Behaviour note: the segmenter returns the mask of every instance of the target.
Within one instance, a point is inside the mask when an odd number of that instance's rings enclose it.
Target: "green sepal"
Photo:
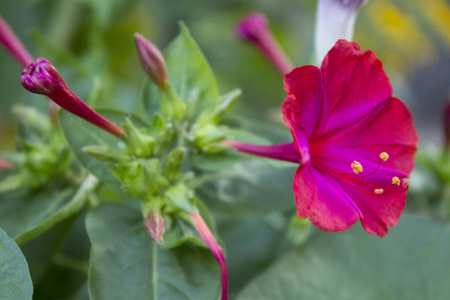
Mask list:
[[[163,176],[167,178],[169,181],[173,181],[177,179],[180,175],[180,172],[184,157],[185,153],[186,152],[184,148],[176,148],[170,152],[164,163],[162,171]]]
[[[211,123],[216,125],[220,120],[226,113],[230,111],[237,99],[242,93],[240,89],[236,89],[226,94],[221,96],[218,103],[212,107],[203,111],[199,116],[192,127],[198,127],[200,128]]]
[[[184,183],[180,183],[170,186],[165,192],[163,197],[164,202],[177,209],[183,212],[192,213],[197,212],[196,203],[193,192],[189,189],[187,187]]]
[[[172,123],[166,122],[162,116],[158,114],[155,114],[150,129],[150,133],[155,140],[155,145],[154,154],[157,155],[161,153],[167,145],[171,142],[173,135],[173,131],[174,131]]]
[[[97,159],[105,162],[124,163],[131,161],[131,157],[123,150],[105,145],[96,145],[94,146],[87,146],[82,148],[83,151],[91,155]]]
[[[212,143],[216,143],[232,135],[232,131],[226,127],[221,127],[214,125],[210,123],[197,129],[194,133],[194,146],[199,149],[203,152],[205,152],[206,147],[212,144]]]
[[[162,176],[159,171],[159,167],[160,163],[158,159],[139,159],[141,160],[136,160],[129,163],[119,164],[107,164],[111,171],[122,184],[122,188],[130,195],[141,200],[146,200],[151,195],[159,193],[160,189],[169,185],[167,179]]]
[[[125,136],[126,145],[127,147],[128,153],[137,157],[144,158],[151,156],[154,148],[155,140],[153,137],[148,134],[146,128],[141,128],[139,129],[135,127],[130,119],[126,118],[125,124],[123,126],[128,133],[128,136]]]
[[[178,120],[182,120],[186,113],[186,105],[181,99],[175,91],[170,83],[171,82],[167,82],[164,90],[160,90],[160,107],[162,112],[164,116],[166,116],[169,120],[174,118]]]

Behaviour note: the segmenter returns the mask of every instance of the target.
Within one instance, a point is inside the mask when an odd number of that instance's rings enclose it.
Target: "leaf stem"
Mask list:
[[[88,175],[76,193],[72,198],[68,204],[63,207],[54,214],[50,216],[36,226],[22,233],[13,240],[20,246],[33,239],[37,237],[55,225],[73,215],[82,209],[88,198],[88,194],[96,188],[99,182],[97,178],[92,175]]]
[[[195,227],[207,246],[208,246],[219,264],[221,268],[222,289],[222,293],[221,300],[227,300],[228,287],[227,286],[228,278],[228,274],[226,262],[223,252],[220,246],[215,239],[207,225],[204,221],[199,212],[190,214],[190,217]]]

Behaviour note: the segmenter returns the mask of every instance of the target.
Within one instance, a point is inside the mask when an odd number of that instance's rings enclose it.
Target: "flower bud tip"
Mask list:
[[[61,77],[54,67],[48,61],[43,58],[38,58],[35,62],[30,64],[22,70],[21,78],[21,82],[24,88],[31,92],[41,94],[47,95],[54,92],[59,88],[60,88],[63,81]]]
[[[266,17],[262,14],[258,13],[254,13],[247,16],[239,22],[235,28],[235,32],[237,36],[243,39],[251,40],[253,41],[257,39],[257,35],[262,31],[268,30],[268,23]]]
[[[163,236],[165,229],[165,222],[163,217],[158,213],[154,211],[150,211],[147,216],[144,220],[144,225],[151,238],[160,244],[163,240]]]
[[[251,42],[259,49],[283,76],[288,73],[293,69],[293,65],[274,37],[269,27],[267,19],[264,15],[258,13],[254,13],[247,16],[240,21],[235,28],[235,32],[238,37]]]
[[[158,48],[152,43],[139,34],[137,32],[134,36],[142,68],[149,76],[155,84],[157,84],[160,89],[164,89],[168,78],[167,73],[164,57]]]

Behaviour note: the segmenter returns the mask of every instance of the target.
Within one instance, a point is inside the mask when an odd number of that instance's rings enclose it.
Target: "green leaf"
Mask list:
[[[1,299],[8,300],[12,300],[31,299],[33,294],[31,278],[28,270],[28,266],[26,261],[18,246],[8,237],[4,231],[0,229],[0,291]]]
[[[229,273],[229,282],[230,294],[235,293],[244,287],[247,283],[261,272],[280,255],[281,255],[290,244],[285,237],[285,231],[290,219],[279,213],[275,213],[262,217],[255,218],[250,217],[238,220],[234,219],[228,219],[224,220],[218,224],[218,229],[226,247],[227,251],[227,262]]]
[[[138,300],[143,299],[149,300],[160,299],[217,299],[220,292],[220,271],[217,263],[208,249],[198,247],[188,243],[169,250],[160,249],[156,242],[152,241],[142,224],[142,215],[140,211],[125,206],[107,203],[89,212],[86,222],[87,230],[92,244],[89,279],[89,288],[91,299],[97,300],[102,299],[134,299]]]
[[[59,116],[59,122],[69,145],[78,161],[92,174],[104,182],[118,185],[118,181],[111,173],[104,162],[100,161],[82,150],[84,146],[90,146],[105,145],[113,147],[125,147],[122,141],[117,137],[66,111],[62,110]],[[148,127],[145,123],[139,119],[128,114],[112,110],[97,110],[97,112],[109,120],[118,125],[124,124],[126,117],[131,118],[134,124],[138,127]]]
[[[76,192],[72,189],[60,190],[44,189],[39,192],[27,191],[23,191],[5,194],[0,197],[0,226],[14,239],[17,244],[21,245],[35,238],[62,221],[70,217],[82,209],[87,199],[87,194],[97,186],[98,181],[94,176],[89,176]]]
[[[36,227],[44,220],[52,215],[62,207],[68,201],[74,190],[59,191],[53,190],[32,191],[28,190],[22,190],[17,192],[2,194],[0,197],[0,226],[14,239],[23,233]]]
[[[168,46],[164,53],[170,82],[175,91],[181,99],[187,102],[190,110],[188,113],[190,116],[194,116],[204,109],[211,106],[217,102],[219,98],[219,94],[215,78],[204,56],[185,25],[182,22],[180,26],[181,30],[177,38]],[[153,113],[149,108],[152,106],[151,101],[144,103],[149,113]]]
[[[293,176],[297,165],[291,164],[282,166],[268,164],[264,161],[257,159],[253,159],[241,163],[219,173],[215,176],[210,174],[205,175],[205,180],[216,180],[202,186],[197,190],[197,194],[214,213],[219,216],[231,216],[235,218],[267,214],[268,213],[278,211],[294,210],[295,206],[294,195],[292,189]]]
[[[448,281],[450,277],[450,232],[445,228],[425,218],[405,215],[386,237],[382,238],[365,233],[358,223],[351,230],[340,233],[319,232],[306,244],[289,252],[245,288],[238,298],[239,300],[254,299],[296,299],[358,299],[365,300],[394,299],[398,300],[447,299],[450,292]]]

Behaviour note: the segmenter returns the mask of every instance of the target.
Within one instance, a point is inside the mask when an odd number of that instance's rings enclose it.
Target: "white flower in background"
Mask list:
[[[333,47],[337,40],[341,39],[352,40],[354,26],[357,14],[359,8],[369,0],[319,0],[318,4],[316,21],[315,44],[315,53],[318,64],[320,64],[327,53]]]

